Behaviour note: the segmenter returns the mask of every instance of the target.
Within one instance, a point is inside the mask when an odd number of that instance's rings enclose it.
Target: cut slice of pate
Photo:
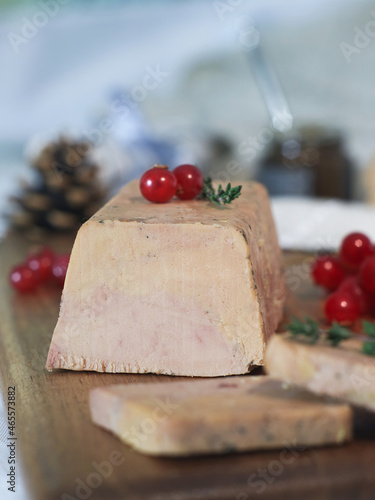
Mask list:
[[[230,205],[220,208],[206,201],[173,201],[163,204],[151,204],[139,194],[138,180],[126,186],[79,230],[72,252],[63,293],[59,319],[53,335],[46,365],[47,369],[93,370],[103,372],[159,373],[192,376],[216,376],[247,373],[253,365],[262,365],[266,342],[274,332],[282,315],[285,293],[282,275],[282,260],[266,190],[258,183],[244,182],[241,196]]]
[[[265,364],[266,371],[272,376],[281,380],[299,385],[315,393],[332,396],[363,407],[375,412],[375,358],[361,353],[362,342],[356,338],[341,342],[340,347],[333,347],[322,344],[311,345],[303,341],[297,341],[290,338],[288,334],[274,336],[266,349]]]
[[[350,406],[343,404],[336,404],[295,387],[291,387],[267,376],[242,376],[229,379],[212,379],[166,383],[124,384],[98,388],[90,392],[90,408],[93,422],[117,435],[123,441],[141,452],[158,455],[186,455],[208,453],[221,453],[250,450],[302,447],[332,444],[341,444],[351,438],[352,416]]]

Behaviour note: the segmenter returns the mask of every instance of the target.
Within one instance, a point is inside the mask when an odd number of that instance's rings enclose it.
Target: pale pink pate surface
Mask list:
[[[266,190],[257,183],[244,183],[242,196],[229,207],[220,209],[205,201],[175,201],[161,205],[150,204],[138,194],[138,181],[128,185],[81,228],[75,242],[65,284],[58,323],[54,332],[47,361],[47,369],[63,369],[142,373],[148,372],[194,376],[214,376],[247,373],[253,365],[262,365],[266,341],[273,333],[281,317],[285,294],[282,276],[281,257]]]

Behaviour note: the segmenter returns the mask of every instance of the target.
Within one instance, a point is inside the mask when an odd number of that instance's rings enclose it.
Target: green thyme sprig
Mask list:
[[[293,318],[292,322],[288,326],[287,324],[287,328],[293,336],[297,336],[302,335],[308,338],[312,344],[316,343],[320,336],[320,332],[319,328],[318,323],[310,318],[305,317],[305,323],[297,318]]]
[[[362,352],[368,355],[375,356],[375,324],[365,320],[362,322],[363,328],[363,330],[366,335],[370,337],[370,340],[365,340],[363,343],[362,348]]]
[[[225,190],[223,189],[221,183],[218,188],[216,193],[215,189],[212,184],[212,179],[209,177],[204,179],[204,182],[200,198],[203,199],[207,199],[217,205],[221,205],[230,204],[234,200],[240,196],[242,187],[242,186],[231,187],[231,183],[228,183]]]
[[[321,338],[328,341],[333,347],[337,346],[343,341],[352,338],[358,338],[358,334],[354,333],[349,329],[342,326],[338,322],[333,322],[332,326],[327,330],[320,329],[317,322],[308,317],[305,317],[303,322],[297,318],[293,318],[290,324],[286,327],[293,337],[301,336],[307,338],[311,344],[315,344]],[[364,334],[366,337],[362,344],[361,352],[367,355],[375,356],[375,324],[364,320],[362,323],[362,327]]]
[[[362,324],[364,333],[370,337],[371,337],[375,338],[375,324],[371,322],[364,320],[363,320]]]
[[[335,347],[339,345],[342,341],[352,338],[355,334],[350,330],[342,326],[338,323],[334,321],[330,329],[326,331],[326,337],[329,342]]]

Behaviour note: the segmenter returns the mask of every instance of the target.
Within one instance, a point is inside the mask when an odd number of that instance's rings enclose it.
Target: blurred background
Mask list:
[[[169,164],[196,163],[208,175],[236,184],[243,179],[257,179],[265,183],[270,191],[282,246],[306,246],[306,234],[316,241],[324,233],[326,246],[334,246],[344,231],[365,229],[371,235],[374,213],[371,205],[375,200],[375,172],[371,164],[375,151],[375,64],[375,4],[369,0],[191,0],[167,1],[63,0],[15,1],[0,1],[1,118],[0,123],[0,235],[12,224],[36,240],[48,231],[70,229],[85,219],[122,184],[139,175],[156,162]],[[333,222],[324,232],[321,225],[328,220]]]

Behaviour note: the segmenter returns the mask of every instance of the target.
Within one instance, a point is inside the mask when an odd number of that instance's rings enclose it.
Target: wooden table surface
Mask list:
[[[45,372],[44,365],[50,340],[58,315],[60,290],[50,285],[31,296],[21,296],[11,291],[7,283],[9,268],[23,258],[28,248],[21,238],[13,235],[6,238],[0,245],[0,350],[1,390],[5,399],[8,386],[16,386],[16,398],[17,473],[24,479],[30,500],[80,499],[169,500],[206,499],[219,500],[269,500],[273,499],[292,500],[358,500],[375,498],[375,421],[372,415],[358,414],[356,439],[348,445],[293,451],[286,461],[280,450],[232,455],[181,459],[147,457],[133,451],[109,433],[93,425],[89,417],[88,396],[91,388],[115,383],[175,381],[174,377],[150,375],[105,374],[81,372]],[[307,274],[311,256],[300,253],[287,253],[285,257],[287,268],[287,280],[293,292],[287,304],[285,321],[291,313],[300,316],[304,314],[321,319],[321,304],[322,292],[311,285]],[[54,246],[60,250],[70,250],[71,239],[57,239]],[[116,463],[101,474],[97,473],[95,464],[111,461]]]

